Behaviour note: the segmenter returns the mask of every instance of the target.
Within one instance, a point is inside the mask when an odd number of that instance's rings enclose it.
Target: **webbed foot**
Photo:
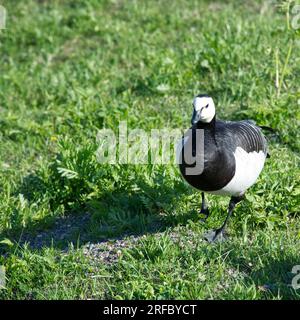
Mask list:
[[[206,233],[204,235],[204,239],[210,243],[222,242],[226,241],[227,238],[223,230],[221,229],[217,229],[215,230],[210,230]]]

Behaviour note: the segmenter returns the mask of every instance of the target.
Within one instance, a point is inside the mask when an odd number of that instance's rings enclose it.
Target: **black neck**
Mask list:
[[[198,129],[202,129],[209,130],[213,132],[215,131],[215,127],[216,117],[215,115],[214,118],[210,121],[212,122],[206,123],[205,123],[198,121],[196,125],[197,130]]]
[[[196,125],[196,129],[201,129],[205,130],[206,134],[210,135],[212,138],[216,146],[217,146],[217,140],[216,142],[215,132],[216,116],[214,116],[214,118],[210,121],[212,122],[207,123],[203,123],[199,121],[198,121]]]

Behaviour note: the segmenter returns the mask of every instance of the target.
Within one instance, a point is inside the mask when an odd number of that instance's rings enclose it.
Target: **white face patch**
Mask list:
[[[194,119],[194,123],[200,121],[204,123],[208,123],[211,122],[215,115],[215,106],[212,98],[210,97],[196,97],[193,102],[194,108],[196,115]]]

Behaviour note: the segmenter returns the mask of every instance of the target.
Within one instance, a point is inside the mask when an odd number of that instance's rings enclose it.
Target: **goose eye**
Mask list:
[[[207,108],[209,107],[209,104],[208,104],[204,107]]]

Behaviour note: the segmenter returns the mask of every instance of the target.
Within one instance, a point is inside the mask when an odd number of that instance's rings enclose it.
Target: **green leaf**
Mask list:
[[[12,241],[7,238],[5,239],[0,241],[0,244],[2,244],[6,245],[10,247],[14,245]]]

